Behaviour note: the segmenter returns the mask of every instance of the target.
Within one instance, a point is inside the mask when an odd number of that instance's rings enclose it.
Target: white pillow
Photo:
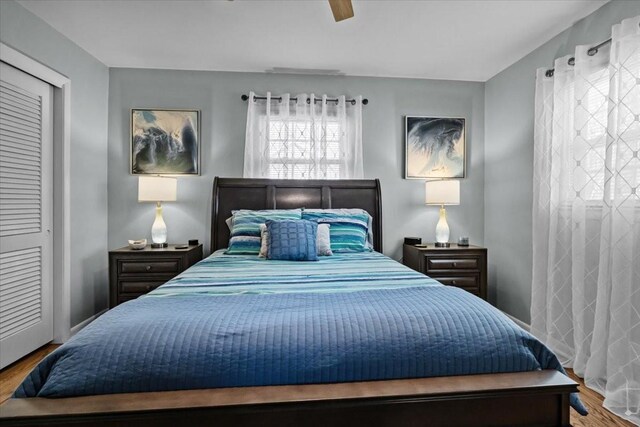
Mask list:
[[[333,254],[331,250],[330,239],[330,224],[318,224],[316,243],[318,256],[332,256]]]
[[[268,243],[269,233],[268,233],[266,224],[260,224],[261,242],[261,246],[259,254],[259,257],[264,258],[266,258],[268,254]]]
[[[333,254],[331,250],[330,239],[330,224],[318,224],[316,241],[317,253],[318,256],[332,256]],[[260,224],[261,240],[261,246],[259,254],[259,257],[267,258],[268,254],[269,235],[266,224]]]

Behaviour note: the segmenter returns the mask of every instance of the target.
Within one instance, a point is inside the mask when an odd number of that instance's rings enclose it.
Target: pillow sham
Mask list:
[[[298,219],[300,220],[266,220],[266,230],[269,236],[268,241],[268,259],[277,260],[304,261],[318,261],[316,245],[318,224],[313,221]]]
[[[333,254],[331,250],[330,237],[330,224],[318,224],[316,243],[317,256],[332,256]],[[267,258],[268,254],[269,233],[266,224],[260,224],[261,236],[261,245],[259,257]]]
[[[241,210],[233,211],[231,230],[231,236],[226,254],[259,254],[261,242],[260,235],[260,225],[269,220],[292,219],[301,219],[301,209],[293,209],[291,210]]]
[[[330,224],[330,242],[332,253],[355,252],[367,252],[372,250],[372,246],[369,242],[369,224],[371,216],[365,211],[360,209],[320,210],[315,209],[311,210],[302,210],[302,219],[315,221],[319,224]]]

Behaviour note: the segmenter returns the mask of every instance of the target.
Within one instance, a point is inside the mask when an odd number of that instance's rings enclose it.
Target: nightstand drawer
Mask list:
[[[165,280],[123,280],[119,281],[119,292],[122,294],[143,294],[148,292],[156,288],[170,280],[169,278]]]
[[[480,271],[480,261],[479,257],[459,258],[448,258],[434,257],[426,256],[426,267],[427,273],[433,271],[460,270],[471,270]]]
[[[480,288],[480,276],[466,276],[464,277],[444,276],[441,277],[431,277],[434,279],[445,285],[459,287],[467,289],[468,288]]]
[[[150,274],[165,273],[179,273],[181,270],[181,259],[177,258],[175,259],[151,260],[119,260],[118,265],[118,272],[121,274],[133,274],[146,273]]]

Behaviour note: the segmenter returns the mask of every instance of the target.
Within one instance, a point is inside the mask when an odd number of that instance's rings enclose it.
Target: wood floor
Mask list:
[[[9,398],[10,398],[14,391],[37,364],[41,360],[47,355],[57,348],[60,345],[50,344],[44,346],[14,363],[6,367],[0,371],[0,404]]]
[[[586,417],[582,417],[572,410],[571,413],[571,422],[574,427],[631,427],[634,425],[614,415],[607,410],[603,408],[602,403],[603,399],[599,394],[585,387],[583,381],[575,376],[570,369],[569,374],[575,381],[579,383],[580,395],[583,402],[588,408],[591,413]],[[0,371],[0,404],[8,399],[16,388],[27,374],[34,368],[41,359],[58,347],[57,345],[50,344],[39,349],[17,362]]]
[[[601,395],[585,386],[583,381],[574,374],[572,370],[568,369],[569,376],[575,381],[579,383],[580,398],[587,407],[589,411],[589,416],[583,417],[571,410],[571,424],[575,427],[609,427],[628,426],[633,427],[633,424],[613,414],[602,406],[603,399]]]

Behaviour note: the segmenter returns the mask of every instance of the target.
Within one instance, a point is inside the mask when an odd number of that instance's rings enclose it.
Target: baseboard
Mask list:
[[[88,318],[74,326],[70,329],[70,336],[73,336],[82,329],[94,320],[106,312],[109,309],[105,309]]]
[[[531,327],[530,325],[511,315],[503,311],[503,313],[513,321],[520,327],[530,333]]]

